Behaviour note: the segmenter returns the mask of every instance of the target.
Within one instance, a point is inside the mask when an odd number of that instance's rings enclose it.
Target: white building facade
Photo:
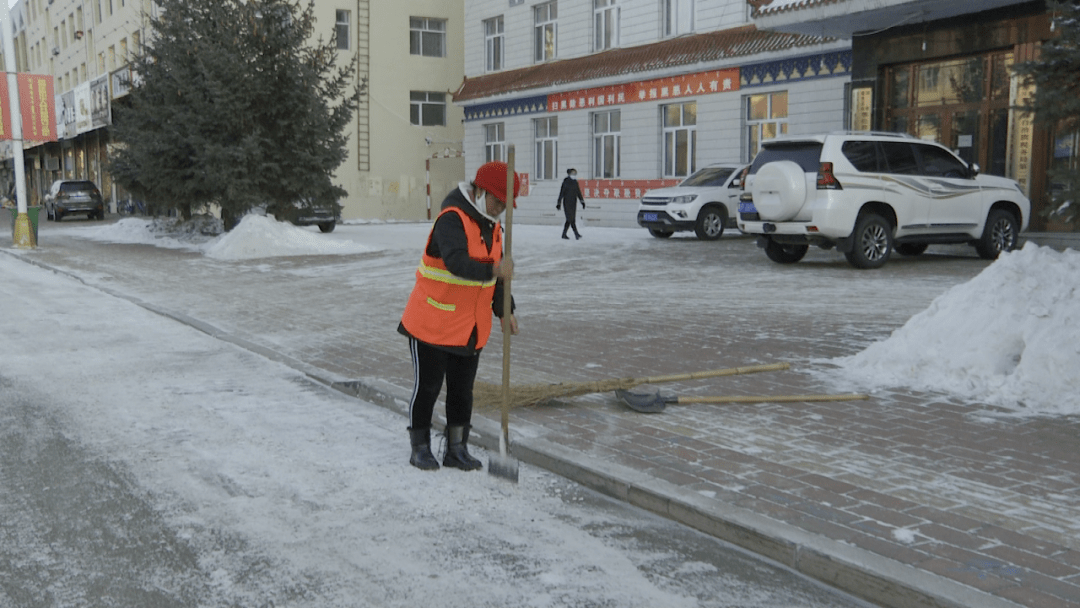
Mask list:
[[[849,126],[847,104],[851,65],[850,41],[807,35],[760,31],[752,24],[746,0],[467,0],[465,8],[465,79],[453,100],[463,109],[466,171],[470,176],[483,161],[505,160],[508,146],[514,146],[516,169],[526,177],[527,186],[514,217],[524,223],[562,224],[562,215],[554,206],[566,169],[576,168],[588,206],[583,215],[585,225],[635,227],[638,202],[645,190],[677,183],[699,168],[715,162],[749,162],[762,140],[777,135],[837,130]]]

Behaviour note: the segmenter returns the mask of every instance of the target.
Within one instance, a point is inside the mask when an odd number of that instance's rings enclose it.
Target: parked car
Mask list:
[[[85,213],[89,219],[95,219],[103,220],[105,216],[105,205],[100,191],[91,180],[55,180],[43,200],[46,212],[47,219],[54,221],[60,221],[67,215]]]
[[[267,213],[271,214],[279,221],[287,221],[298,226],[308,226],[317,225],[322,233],[328,233],[334,230],[340,214],[340,206],[335,203],[322,204],[312,201],[296,201],[290,205],[269,205],[266,209]]]
[[[726,227],[734,227],[736,210],[740,193],[740,177],[746,165],[732,164],[713,164],[695,172],[677,186],[651,190],[645,193],[640,202],[637,219],[639,225],[648,229],[654,237],[667,238],[677,231],[694,231],[699,240],[714,240],[721,237]]]
[[[991,259],[1018,246],[1018,234],[1027,228],[1030,218],[1030,202],[1014,180],[981,174],[977,164],[969,165],[944,146],[904,134],[869,132],[839,132],[812,136],[783,136],[765,142],[748,170],[738,212],[738,226],[744,233],[758,235],[758,244],[774,262],[788,264],[800,261],[811,245],[843,252],[851,265],[860,268],[878,268],[886,263],[894,250],[901,255],[920,255],[932,244],[971,243],[982,259]]]

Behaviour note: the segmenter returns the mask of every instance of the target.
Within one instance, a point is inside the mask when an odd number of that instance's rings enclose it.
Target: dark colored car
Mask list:
[[[53,221],[59,221],[67,215],[85,213],[89,219],[103,220],[105,216],[105,207],[102,195],[96,185],[91,180],[57,180],[52,185],[44,198],[44,202],[47,218]]]
[[[287,221],[298,226],[309,226],[314,225],[318,226],[321,232],[327,233],[334,231],[340,212],[340,207],[336,204],[321,204],[309,201],[298,201],[290,205],[272,205],[267,208],[267,212],[271,214],[280,221]]]

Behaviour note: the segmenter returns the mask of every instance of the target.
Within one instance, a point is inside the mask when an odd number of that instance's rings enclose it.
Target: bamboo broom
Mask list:
[[[554,399],[629,389],[639,385],[739,375],[791,369],[789,363],[775,363],[659,376],[617,378],[594,381],[547,384],[510,385],[510,403],[512,407],[533,405]],[[489,409],[501,406],[504,386],[477,381],[474,385],[474,406],[478,409]]]

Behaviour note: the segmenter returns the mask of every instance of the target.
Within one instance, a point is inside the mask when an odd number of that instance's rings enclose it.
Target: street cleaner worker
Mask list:
[[[467,447],[473,404],[473,389],[480,353],[492,332],[492,316],[503,317],[503,280],[512,276],[512,260],[503,261],[502,227],[498,219],[506,208],[507,164],[495,161],[482,165],[471,183],[463,182],[446,197],[431,230],[416,276],[416,281],[397,330],[408,337],[414,371],[414,387],[409,408],[409,430],[412,450],[410,464],[424,470],[435,470],[440,467],[430,448],[430,436],[433,411],[444,381],[446,385],[446,428],[447,448],[442,466],[468,470],[483,469],[482,462],[468,454]],[[517,322],[512,313],[508,324],[513,335],[518,333]],[[520,191],[520,180],[514,174],[514,197]]]

